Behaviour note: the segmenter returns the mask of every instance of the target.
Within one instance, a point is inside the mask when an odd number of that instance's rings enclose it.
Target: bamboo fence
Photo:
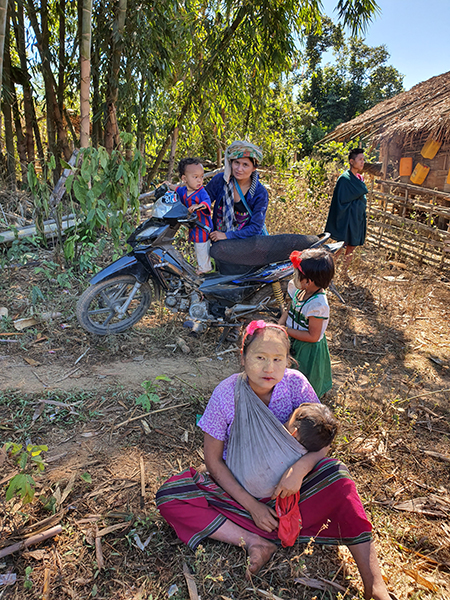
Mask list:
[[[436,190],[432,190],[409,184],[388,180],[375,180],[376,188],[372,183],[372,188],[368,195],[368,224],[367,241],[378,248],[382,247],[390,251],[396,260],[411,260],[450,271],[450,194]]]

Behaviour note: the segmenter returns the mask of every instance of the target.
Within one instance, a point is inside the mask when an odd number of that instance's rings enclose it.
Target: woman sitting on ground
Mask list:
[[[225,151],[225,170],[212,178],[205,188],[214,206],[213,215],[213,222],[214,230],[210,235],[211,240],[215,242],[228,239],[239,239],[262,234],[268,203],[268,193],[266,189],[259,181],[259,177],[256,170],[263,156],[260,148],[246,141],[235,141]]]
[[[271,497],[255,497],[244,488],[227,465],[227,451],[240,444],[245,445],[249,452],[259,439],[271,450],[273,444],[277,444],[277,427],[286,422],[293,411],[305,402],[320,402],[303,373],[287,368],[289,360],[289,339],[284,327],[253,320],[248,327],[242,346],[243,375],[235,374],[221,382],[214,391],[199,424],[204,432],[204,453],[207,472],[201,473],[192,468],[170,478],[157,492],[156,501],[162,516],[175,530],[179,538],[194,550],[204,539],[209,538],[238,546],[244,545],[249,555],[248,576],[255,574],[269,561],[276,549],[278,520],[274,508],[276,496],[284,498],[300,492],[299,507],[303,522],[298,541],[308,543],[312,537],[320,544],[347,545],[354,557],[363,581],[366,599],[390,600],[382,577],[371,532],[372,528],[347,468],[338,460],[326,458],[326,448],[316,452],[308,452],[285,469]],[[242,398],[249,399],[258,410],[276,417],[274,436],[254,435],[250,441],[247,427],[236,428]],[[260,480],[264,478],[265,471],[254,468]]]

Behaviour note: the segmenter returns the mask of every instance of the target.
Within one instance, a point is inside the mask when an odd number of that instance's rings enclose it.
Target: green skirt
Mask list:
[[[295,358],[298,363],[298,370],[305,375],[319,398],[332,388],[331,360],[325,335],[320,341],[315,343],[306,342],[294,339],[291,339],[291,355]]]

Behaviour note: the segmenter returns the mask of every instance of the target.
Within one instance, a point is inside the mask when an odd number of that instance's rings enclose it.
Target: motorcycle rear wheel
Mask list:
[[[118,310],[128,299],[137,280],[131,275],[122,275],[89,287],[81,296],[77,304],[76,313],[79,324],[88,332],[99,335],[118,334],[130,328],[142,318],[150,306],[152,299],[152,292],[149,283],[143,283],[136,293],[122,318],[118,314]]]

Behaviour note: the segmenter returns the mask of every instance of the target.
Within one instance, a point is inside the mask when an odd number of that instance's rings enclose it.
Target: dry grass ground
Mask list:
[[[15,471],[9,459],[0,466],[0,547],[9,545],[43,528],[60,522],[63,533],[48,541],[0,560],[0,575],[16,573],[16,584],[0,587],[0,599],[47,600],[85,599],[128,600],[187,599],[189,595],[183,564],[187,564],[202,599],[292,598],[309,600],[359,596],[362,587],[347,549],[297,545],[280,551],[250,584],[243,579],[246,561],[243,550],[208,541],[194,554],[181,544],[155,511],[154,494],[166,477],[188,466],[202,464],[202,436],[195,423],[216,383],[240,367],[234,352],[216,356],[217,330],[194,341],[181,326],[181,321],[157,307],[131,332],[100,341],[82,332],[71,315],[78,290],[75,285],[64,294],[54,292],[53,303],[64,315],[64,329],[57,322],[41,323],[21,336],[3,335],[3,339],[21,339],[16,343],[2,343],[0,350],[0,382],[7,372],[1,365],[23,366],[30,378],[56,382],[58,368],[67,388],[73,382],[73,392],[59,391],[57,382],[32,395],[3,388],[0,397],[0,440],[48,444],[46,472],[38,480],[35,501],[25,506],[16,500],[4,501],[5,480]],[[343,426],[332,453],[348,464],[373,525],[380,559],[389,589],[400,599],[450,599],[450,443],[449,399],[450,395],[450,288],[447,274],[392,260],[381,251],[368,247],[361,249],[351,268],[351,282],[335,280],[347,303],[342,305],[331,295],[331,320],[328,335],[335,385],[324,401],[335,410]],[[154,378],[137,369],[133,385],[111,374],[100,380],[96,369],[120,362],[131,366],[142,361],[164,365],[163,359],[192,368],[160,384],[160,402],[152,405],[150,416],[134,400],[142,392],[141,381]],[[271,181],[273,199],[279,189],[287,190],[284,200],[272,203],[269,223],[277,222],[284,231],[300,230],[298,223],[307,222],[309,231],[320,231],[324,221],[324,202],[312,196],[309,205],[295,203],[296,181]],[[0,288],[12,316],[28,316],[30,286],[37,285],[47,293],[56,286],[29,267],[8,272]],[[180,334],[191,348],[191,354],[182,357],[174,342]],[[322,590],[295,581],[309,579],[325,586]],[[141,497],[141,458],[144,466],[145,498]],[[79,370],[70,375],[74,363],[89,347],[89,351],[77,364]],[[43,403],[43,399],[74,406],[67,407]],[[15,333],[11,325],[6,325],[3,334]],[[75,385],[82,376],[83,390]]]

